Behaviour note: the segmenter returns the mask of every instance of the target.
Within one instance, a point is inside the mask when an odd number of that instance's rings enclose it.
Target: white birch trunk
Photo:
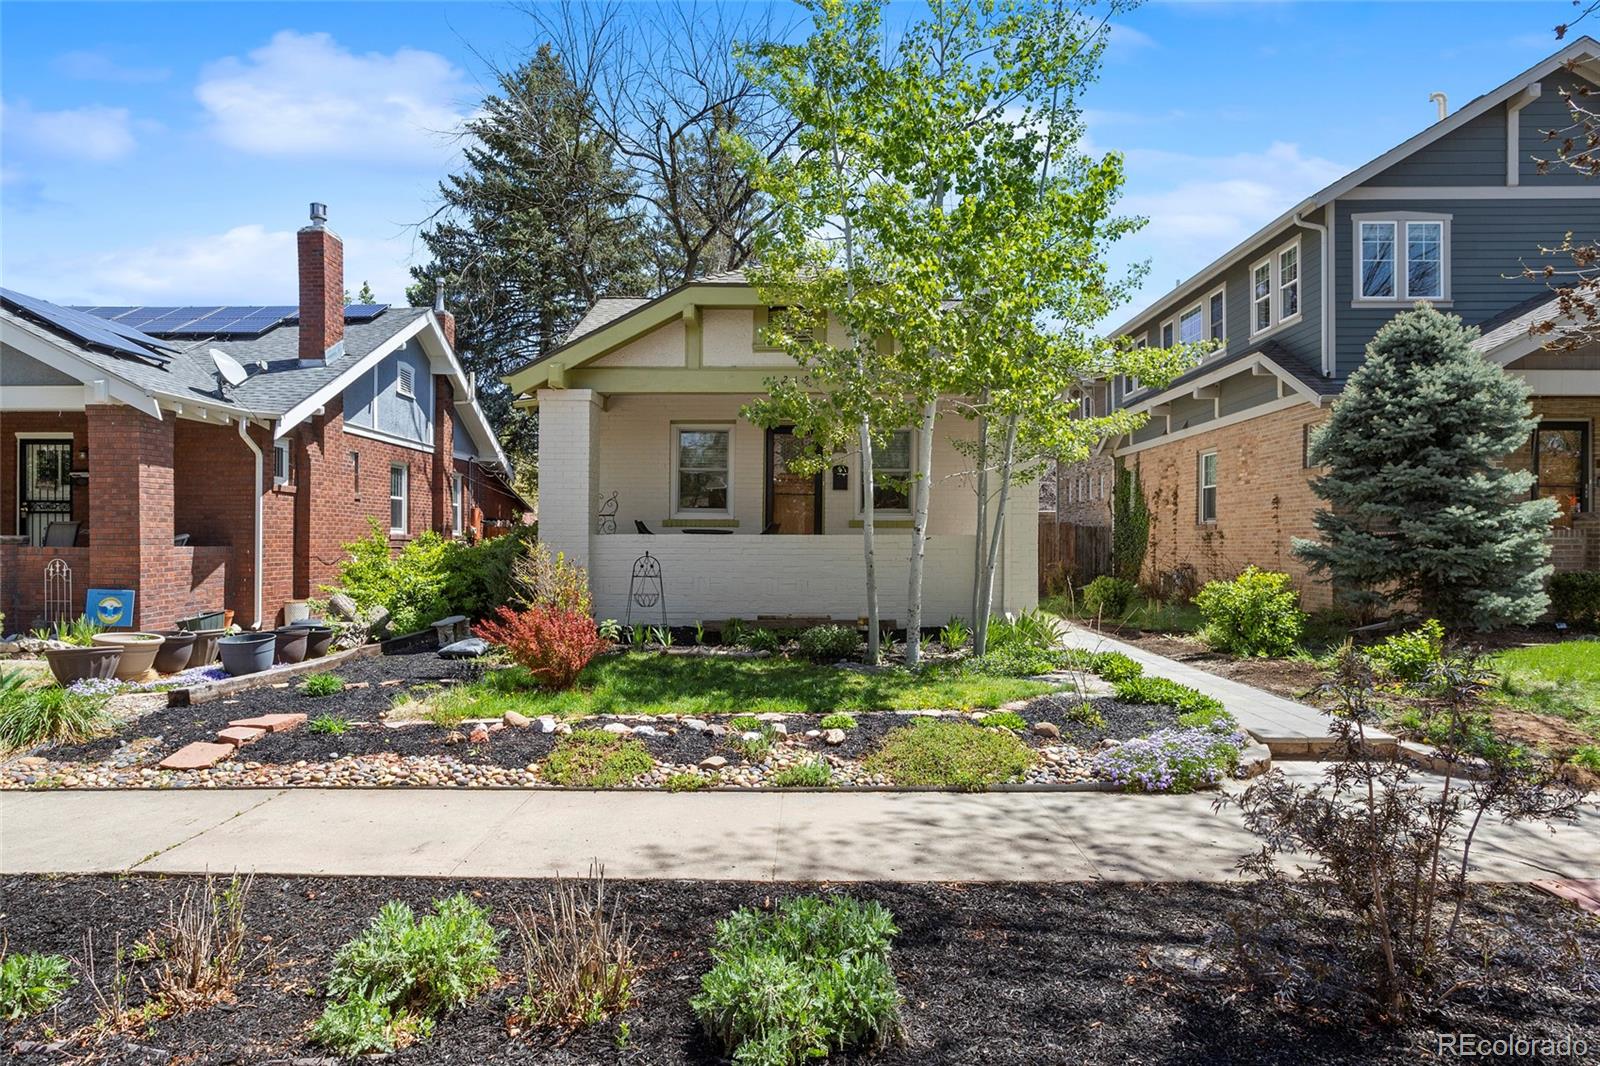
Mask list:
[[[987,650],[987,620],[991,610],[994,579],[998,564],[999,550],[1002,540],[1016,443],[1020,427],[1020,417],[1014,414],[1007,418],[1007,435],[998,471],[999,481],[993,526],[989,536],[981,584],[980,607],[984,621],[982,650],[975,646],[975,652],[980,655]]]
[[[915,666],[920,660],[926,531],[930,509],[933,441],[937,412],[937,399],[932,399],[924,406],[913,474],[912,493],[913,521],[909,567],[905,662],[909,666]]]

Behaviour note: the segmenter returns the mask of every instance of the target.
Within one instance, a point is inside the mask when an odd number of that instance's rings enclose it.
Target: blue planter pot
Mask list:
[[[232,677],[264,671],[272,666],[275,652],[276,636],[272,630],[260,633],[245,633],[221,638],[217,642],[223,668]]]

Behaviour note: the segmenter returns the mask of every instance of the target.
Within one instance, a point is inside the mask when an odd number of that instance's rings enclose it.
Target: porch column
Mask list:
[[[590,556],[590,538],[594,532],[597,505],[598,439],[601,397],[591,390],[539,389],[539,432],[538,468],[539,478],[539,539],[555,551],[564,552],[569,561],[588,568]]]
[[[88,587],[135,589],[135,624],[148,629],[170,624],[187,588],[177,589],[178,576],[169,572],[174,533],[174,418],[157,419],[124,405],[87,405],[90,518]]]

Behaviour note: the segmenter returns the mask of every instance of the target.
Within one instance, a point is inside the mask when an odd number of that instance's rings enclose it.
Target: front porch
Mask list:
[[[585,389],[539,389],[541,541],[589,569],[597,616],[653,624],[662,622],[663,607],[629,605],[633,565],[648,552],[660,569],[666,623],[676,625],[738,619],[856,621],[865,614],[865,565],[861,535],[862,488],[856,455],[840,455],[815,478],[792,474],[785,468],[793,437],[756,426],[739,416],[752,394],[604,394]],[[968,422],[943,418],[935,435],[929,527],[924,570],[924,621],[931,626],[971,615],[977,499],[951,435],[973,433]],[[878,532],[876,563],[880,616],[903,623],[907,607],[910,515],[903,492],[881,484],[875,492]],[[1036,604],[1035,486],[1013,488],[1008,522],[994,594],[994,611],[1017,611]],[[879,455],[880,467],[907,473],[914,450],[907,430]]]
[[[208,610],[236,607],[243,576],[237,563],[249,564],[249,542],[236,543],[231,519],[241,497],[249,507],[248,485],[231,486],[218,468],[218,456],[230,448],[243,448],[230,426],[184,419],[167,410],[159,417],[120,403],[87,403],[76,409],[18,410],[9,402],[0,413],[0,606],[6,631],[22,630],[83,614],[88,588],[135,589],[135,626],[146,629],[167,628],[178,618]],[[58,561],[49,583],[45,571]]]

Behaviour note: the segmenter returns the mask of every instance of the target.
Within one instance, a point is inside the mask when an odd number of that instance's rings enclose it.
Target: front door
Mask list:
[[[31,545],[38,546],[43,544],[46,531],[52,521],[71,521],[73,487],[70,477],[72,465],[72,441],[68,439],[23,439],[19,440],[19,511],[17,533],[28,536]]]
[[[1547,422],[1539,425],[1534,434],[1533,449],[1534,497],[1556,499],[1559,509],[1557,525],[1570,525],[1574,514],[1589,511],[1588,490],[1588,475],[1589,428],[1586,422]]]
[[[802,452],[803,441],[795,436],[791,426],[767,431],[767,479],[764,533],[805,535],[821,533],[821,475],[796,474],[789,469],[789,463]]]

